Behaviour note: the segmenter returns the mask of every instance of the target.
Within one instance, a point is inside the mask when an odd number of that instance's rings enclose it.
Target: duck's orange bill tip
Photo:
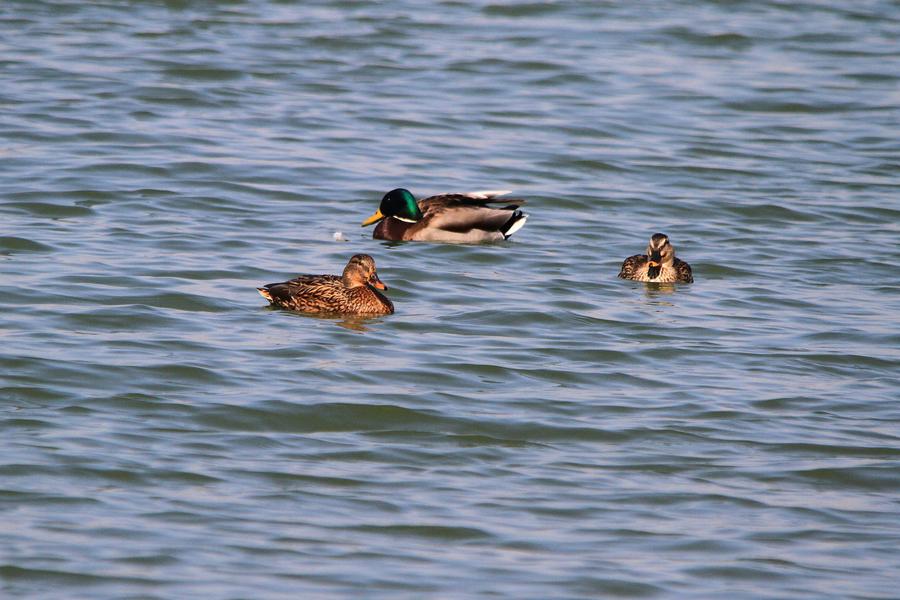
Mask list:
[[[660,263],[650,260],[652,261],[648,261],[648,266],[651,267],[659,267],[660,265]]]
[[[378,209],[377,211],[363,222],[361,226],[365,227],[377,222],[385,217]]]
[[[376,288],[382,290],[386,290],[388,289],[386,285],[382,282],[379,280],[373,280],[372,285]]]

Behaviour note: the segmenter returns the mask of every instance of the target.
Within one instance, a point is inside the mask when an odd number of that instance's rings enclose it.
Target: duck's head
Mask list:
[[[665,234],[660,233],[656,233],[651,236],[649,244],[647,248],[648,264],[648,276],[652,279],[658,276],[660,271],[663,266],[669,267],[673,265],[675,256],[674,248]]]
[[[414,196],[408,190],[401,188],[396,188],[383,196],[379,209],[362,223],[363,227],[373,224],[387,217],[392,217],[408,223],[415,223],[422,219],[422,213],[419,208]]]
[[[376,271],[375,262],[371,256],[364,254],[357,254],[352,257],[345,268],[342,275],[342,282],[348,288],[353,288],[366,285],[370,285],[378,289],[384,290],[388,288],[379,278]]]

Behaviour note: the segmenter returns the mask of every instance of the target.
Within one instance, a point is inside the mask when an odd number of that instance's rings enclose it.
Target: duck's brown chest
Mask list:
[[[373,239],[394,240],[400,240],[409,239],[408,237],[404,237],[408,230],[416,224],[414,223],[407,223],[391,217],[387,217],[378,223],[375,228],[373,234]]]

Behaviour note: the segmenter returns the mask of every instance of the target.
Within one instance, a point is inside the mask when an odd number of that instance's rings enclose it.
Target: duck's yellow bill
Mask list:
[[[371,216],[364,221],[361,226],[365,227],[372,224],[377,222],[385,218],[379,209]]]
[[[369,283],[378,289],[383,290],[387,290],[387,286],[381,281],[377,274],[373,274],[371,278]]]
[[[651,260],[649,261],[648,262],[648,266],[651,267],[659,267],[661,263]]]

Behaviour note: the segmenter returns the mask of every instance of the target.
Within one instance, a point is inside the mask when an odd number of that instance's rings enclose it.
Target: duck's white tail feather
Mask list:
[[[506,195],[512,193],[512,190],[480,190],[482,191],[465,192],[463,195],[473,199],[483,200],[501,196]]]

